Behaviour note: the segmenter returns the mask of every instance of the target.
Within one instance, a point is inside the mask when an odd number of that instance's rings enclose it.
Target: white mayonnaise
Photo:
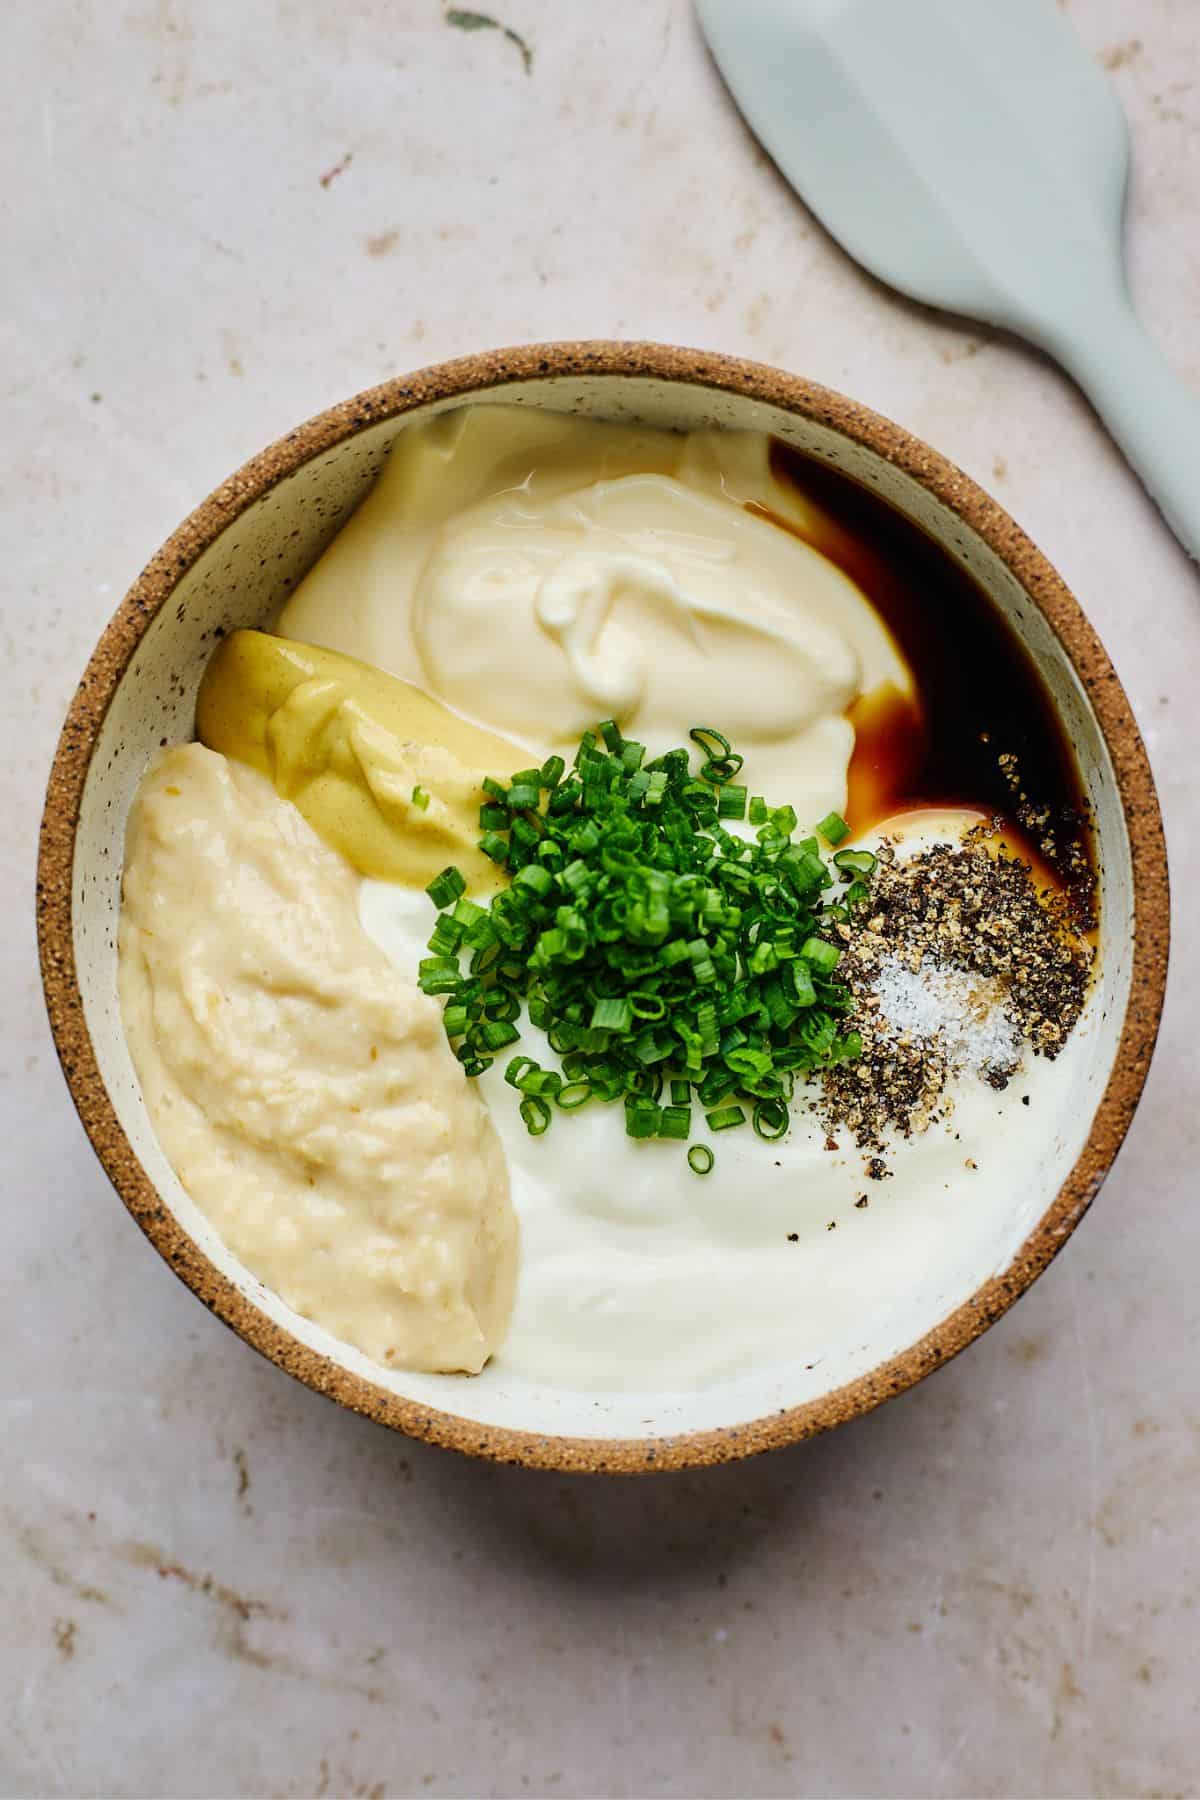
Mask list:
[[[576,1113],[555,1116],[547,1134],[532,1139],[519,1118],[517,1093],[503,1081],[504,1053],[479,1083],[506,1153],[523,1244],[511,1329],[492,1366],[539,1384],[602,1393],[694,1390],[797,1359],[819,1360],[861,1326],[864,1336],[946,1261],[947,1244],[965,1238],[964,1208],[983,1232],[993,1220],[1014,1217],[1046,1144],[1048,1118],[1069,1086],[1074,1042],[1053,1065],[1034,1059],[1000,1094],[973,1076],[954,1082],[952,1119],[888,1150],[886,1180],[868,1179],[863,1155],[842,1130],[833,1151],[799,1089],[788,1136],[766,1145],[747,1126],[712,1136],[695,1106],[693,1142],[709,1142],[717,1159],[709,1176],[694,1175],[682,1144],[628,1139],[620,1107],[593,1102]],[[403,973],[414,972],[435,918],[425,895],[366,881],[360,903],[362,923]],[[914,828],[901,847],[912,853],[955,836],[954,817]],[[548,1067],[559,1066],[543,1035],[523,1021],[520,1050]]]
[[[815,819],[842,803],[854,734],[845,712],[858,695],[888,680],[911,692],[911,678],[882,621],[855,584],[809,544],[744,509],[750,499],[803,522],[805,503],[771,475],[765,435],[712,431],[687,436],[503,406],[476,406],[403,430],[373,492],[312,570],[281,615],[280,633],[359,657],[421,686],[461,714],[509,736],[539,755],[573,752],[582,730],[609,716],[655,753],[682,741],[690,724],[717,726],[753,764],[756,790]]]

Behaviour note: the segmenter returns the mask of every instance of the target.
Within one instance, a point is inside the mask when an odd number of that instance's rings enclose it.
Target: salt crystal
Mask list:
[[[927,957],[911,968],[893,954],[881,961],[873,985],[879,1004],[876,1021],[890,1027],[890,1034],[936,1045],[950,1067],[981,1073],[1012,1071],[1019,1059],[1020,1032],[1004,1001],[1001,983],[937,964]]]

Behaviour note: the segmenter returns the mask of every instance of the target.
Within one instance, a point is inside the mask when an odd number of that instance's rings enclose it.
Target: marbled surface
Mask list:
[[[1195,716],[1200,702],[1200,583],[1078,394],[1035,354],[895,300],[849,265],[763,161],[725,99],[684,0],[513,0],[501,16],[529,42],[452,28],[436,0],[11,0],[3,14],[3,424],[5,729],[2,808],[7,1050],[3,1072],[3,1481],[0,1485],[0,1787],[6,1795],[1193,1795],[1200,1780],[1200,1212],[1197,1208]],[[44,1024],[32,945],[32,847],[56,726],[88,652],[121,591],[181,515],[239,461],[306,415],[388,373],[487,344],[572,335],[658,336],[777,361],[846,389],[934,441],[1000,496],[1071,581],[1112,652],[1149,740],[1168,821],[1180,918],[1164,1037],[1139,1118],[1103,1195],[1059,1262],[1007,1319],[955,1364],[877,1415],[807,1447],[701,1477],[588,1482],[481,1467],[402,1441],[336,1410],[256,1359],[173,1282],[110,1193],[71,1110]],[[1135,139],[1129,258],[1139,304],[1182,376],[1200,389],[1200,17],[1194,0],[1070,0],[1070,20],[1120,88]]]

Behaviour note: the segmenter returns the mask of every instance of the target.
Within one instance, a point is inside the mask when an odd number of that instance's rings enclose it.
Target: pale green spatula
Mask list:
[[[924,302],[1008,328],[1042,347],[1071,373],[1089,397],[1188,552],[1200,557],[1200,408],[1147,337],[1132,310],[1122,262],[1122,227],[1129,152],[1124,116],[1110,86],[1086,54],[1053,0],[695,0],[712,54],[748,123],[788,179],[843,247],[884,282]]]

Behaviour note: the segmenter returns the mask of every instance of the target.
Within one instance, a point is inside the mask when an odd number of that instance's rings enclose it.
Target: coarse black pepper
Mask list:
[[[950,1114],[947,1084],[958,1068],[942,1040],[898,1029],[882,1012],[876,987],[883,966],[897,963],[916,973],[931,966],[970,976],[999,1000],[1012,1024],[1011,1055],[977,1071],[995,1088],[1003,1089],[1019,1065],[1023,1047],[1050,1060],[1057,1056],[1079,1016],[1086,992],[1093,952],[1078,931],[1075,907],[1061,892],[1038,890],[1029,865],[1001,849],[978,829],[958,845],[940,844],[902,861],[891,844],[882,847],[870,894],[856,921],[840,926],[844,952],[837,972],[853,996],[845,1024],[862,1035],[861,1057],[824,1072],[817,1110],[827,1130],[849,1128],[862,1150],[881,1151],[886,1131],[909,1137]],[[887,1172],[877,1154],[866,1165],[872,1180]]]

